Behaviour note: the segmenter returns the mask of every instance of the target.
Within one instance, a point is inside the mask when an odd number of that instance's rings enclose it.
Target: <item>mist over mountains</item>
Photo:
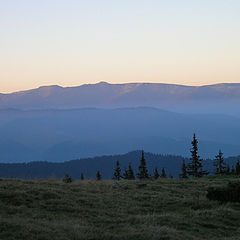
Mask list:
[[[200,154],[204,157],[213,157],[220,147],[226,155],[235,155],[239,154],[240,145],[239,147],[240,120],[236,117],[221,115],[185,114],[170,112],[152,108],[138,107],[140,108],[100,109],[44,110],[33,110],[29,111],[15,110],[10,110],[0,111],[1,118],[0,125],[0,130],[2,137],[0,141],[0,150],[1,162],[16,162],[39,161],[43,160],[50,161],[62,161],[87,157],[92,157],[102,155],[123,153],[137,149],[143,149],[152,153],[171,154],[189,156],[189,150],[191,146],[192,133],[195,131],[199,139]]]
[[[75,159],[130,152],[134,150],[141,149],[152,153],[181,155],[188,158],[192,135],[195,131],[199,140],[200,155],[205,158],[213,158],[220,147],[226,156],[240,155],[240,144],[239,140],[240,132],[239,106],[240,100],[240,84],[222,84],[199,87],[163,84],[145,84],[141,83],[121,84],[110,84],[102,82],[94,85],[83,85],[79,87],[64,88],[57,86],[41,87],[37,89],[9,94],[0,94],[0,131],[1,135],[0,144],[0,162],[56,161],[60,162]]]

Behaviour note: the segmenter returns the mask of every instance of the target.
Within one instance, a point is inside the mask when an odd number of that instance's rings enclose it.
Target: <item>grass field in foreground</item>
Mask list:
[[[128,240],[173,239],[185,240],[190,239],[240,239],[240,203],[221,204],[218,202],[206,200],[206,189],[210,186],[223,186],[229,181],[240,181],[234,178],[209,178],[194,180],[186,180],[168,179],[153,181],[120,181],[119,186],[115,186],[114,181],[96,181],[92,180],[78,181],[67,184],[57,180],[39,180],[27,181],[0,179],[0,240],[21,239],[30,240],[35,239],[48,240],[68,240],[72,239],[95,240],[101,239],[108,240]]]

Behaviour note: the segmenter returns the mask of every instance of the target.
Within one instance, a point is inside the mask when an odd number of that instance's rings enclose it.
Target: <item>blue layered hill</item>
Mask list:
[[[239,155],[240,151],[240,119],[234,116],[219,114],[190,114],[178,113],[147,107],[135,107],[133,108],[101,109],[91,108],[57,110],[52,109],[46,110],[16,110],[12,109],[0,111],[0,131],[1,135],[0,144],[0,162],[18,162],[43,161],[60,162],[75,159],[104,155],[124,153],[137,149],[144,149],[145,151],[162,154],[168,154],[181,155],[187,158],[190,154],[192,134],[195,132],[199,141],[199,154],[204,158],[214,158],[220,147],[226,156]]]

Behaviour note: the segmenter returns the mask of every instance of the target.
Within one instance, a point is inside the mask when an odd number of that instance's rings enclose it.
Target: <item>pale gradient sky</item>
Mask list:
[[[210,84],[221,82],[240,82],[240,0],[74,0],[0,0],[0,93],[9,92],[37,87],[43,85],[54,85],[71,86],[102,81],[107,81],[112,83],[133,82],[158,82],[194,85]]]

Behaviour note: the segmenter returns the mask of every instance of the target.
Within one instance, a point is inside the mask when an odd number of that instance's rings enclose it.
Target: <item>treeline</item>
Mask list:
[[[155,168],[152,177],[151,175],[148,171],[146,163],[146,160],[144,155],[144,151],[142,151],[142,154],[140,164],[138,168],[139,170],[135,177],[135,175],[130,162],[128,166],[128,167],[129,168],[124,170],[123,174],[122,174],[119,161],[116,162],[116,167],[114,171],[113,178],[113,180],[118,180],[122,179],[129,180],[134,180],[137,178],[141,180],[142,179],[148,179],[152,178],[156,179],[161,178],[167,178],[166,173],[164,168],[163,167],[160,175],[157,168]]]
[[[137,175],[141,172],[139,167],[142,166],[141,161],[143,156],[146,164],[145,167],[148,174],[148,178],[152,179],[177,177],[184,178],[201,177],[207,174],[234,174],[239,175],[239,157],[235,157],[223,158],[223,154],[221,150],[219,151],[214,160],[210,159],[202,160],[198,153],[198,142],[195,134],[192,143],[191,154],[191,158],[185,158],[181,156],[171,155],[153,154],[148,152],[138,151],[133,151],[126,154],[105,156],[67,161],[65,162],[41,162],[19,163],[0,163],[0,178],[42,179],[50,178],[59,179],[63,179],[64,175],[67,174],[73,179],[110,179],[114,178],[115,169],[121,170],[120,179],[125,179],[129,180],[134,179],[138,179],[143,175]]]
[[[73,179],[96,179],[96,174],[99,170],[100,175],[101,175],[100,179],[112,179],[113,175],[113,172],[116,167],[116,161],[119,161],[122,169],[122,175],[126,175],[125,170],[129,170],[129,162],[135,175],[138,171],[139,163],[143,151],[135,151],[129,152],[125,154],[102,156],[92,158],[88,158],[68,161],[64,162],[41,162],[19,163],[0,163],[0,178],[10,178],[33,179],[44,179],[48,178],[61,179],[65,176],[66,173],[70,175]],[[167,171],[167,177],[173,176],[178,178],[179,170],[181,167],[181,162],[184,160],[188,161],[188,159],[181,156],[172,155],[152,154],[154,153],[144,152],[144,156],[147,162],[147,167],[149,172],[153,173],[156,166],[159,170],[163,168]]]
[[[179,178],[200,178],[211,173],[217,175],[221,174],[222,175],[240,175],[240,164],[239,159],[234,167],[233,164],[231,170],[229,164],[226,164],[223,157],[223,153],[220,149],[213,162],[214,170],[212,173],[208,171],[203,169],[203,162],[202,164],[203,159],[198,155],[198,141],[194,133],[192,143],[192,147],[190,151],[191,153],[191,157],[187,165],[184,159],[181,168],[181,173],[179,174]],[[135,180],[136,178],[140,180],[145,179],[151,179],[166,178],[167,176],[165,168],[161,168],[161,172],[159,175],[159,171],[157,167],[155,167],[152,176],[149,172],[147,167],[146,160],[144,154],[143,150],[142,153],[140,163],[138,167],[138,171],[135,176],[132,166],[130,161],[127,169],[125,168],[123,172],[117,159],[113,175],[113,179],[118,181],[122,179],[129,180]],[[96,180],[102,180],[102,175],[98,169],[96,176]],[[81,174],[81,180],[85,180],[82,172]],[[64,182],[69,176],[70,175],[65,175]],[[174,177],[170,175],[169,177]]]

